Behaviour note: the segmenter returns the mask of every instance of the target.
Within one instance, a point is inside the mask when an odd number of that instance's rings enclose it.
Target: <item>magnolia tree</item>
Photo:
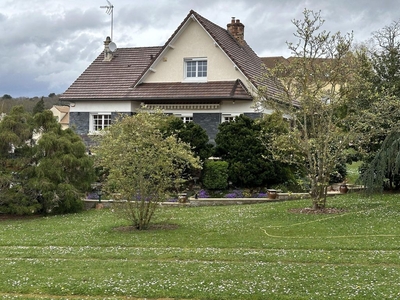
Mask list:
[[[297,43],[287,43],[293,55],[288,64],[278,64],[275,68],[266,70],[264,80],[273,82],[275,95],[274,100],[270,97],[272,90],[260,88],[260,101],[268,108],[272,107],[286,115],[291,125],[287,131],[278,134],[268,133],[263,136],[265,144],[272,152],[275,159],[291,164],[296,164],[306,170],[310,183],[312,200],[314,209],[325,208],[327,188],[331,174],[344,155],[344,151],[354,137],[357,127],[349,126],[349,115],[346,106],[348,93],[346,85],[351,78],[354,69],[353,60],[350,50],[352,39],[351,35],[332,34],[320,29],[324,22],[319,14],[305,9],[304,14],[304,20],[294,20],[293,24],[297,27],[294,36],[298,39]],[[276,94],[276,90],[282,91]]]
[[[199,159],[194,156],[189,145],[180,141],[174,136],[165,136],[161,130],[168,118],[160,112],[153,113],[142,111],[135,115],[122,117],[99,137],[99,145],[96,150],[97,163],[109,171],[103,188],[117,200],[115,206],[116,211],[123,217],[131,222],[134,227],[141,230],[147,228],[160,202],[166,200],[170,193],[178,190],[184,181],[183,176],[184,171],[191,168],[196,169],[201,169]]]

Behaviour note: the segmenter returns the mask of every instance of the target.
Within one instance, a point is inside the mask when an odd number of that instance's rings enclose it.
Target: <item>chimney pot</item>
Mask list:
[[[104,42],[104,57],[103,61],[111,61],[113,57],[112,51],[109,49],[109,45],[111,42],[111,38],[108,36],[107,36],[105,41]]]
[[[228,23],[227,25],[227,29],[232,36],[242,45],[244,44],[244,26],[240,21],[238,18],[236,21],[235,17],[232,17],[231,23]]]

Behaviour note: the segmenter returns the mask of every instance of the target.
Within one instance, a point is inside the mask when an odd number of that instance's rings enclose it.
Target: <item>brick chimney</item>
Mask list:
[[[106,39],[104,42],[104,57],[103,61],[111,61],[113,57],[113,54],[109,47],[110,42],[111,44],[111,39],[108,35]]]
[[[228,23],[227,25],[227,29],[234,38],[242,45],[244,44],[244,26],[240,21],[239,19],[235,20],[235,17],[232,17],[231,23]]]

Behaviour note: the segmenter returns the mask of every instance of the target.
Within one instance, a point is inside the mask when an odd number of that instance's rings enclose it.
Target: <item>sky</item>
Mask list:
[[[234,16],[245,25],[245,40],[259,56],[282,56],[287,57],[291,55],[286,42],[296,42],[292,20],[302,20],[304,8],[320,13],[325,22],[322,29],[334,33],[339,31],[343,34],[354,32],[354,43],[364,43],[372,37],[372,33],[400,20],[400,6],[396,0],[334,0],[163,0],[109,0],[113,6],[113,40],[118,47],[162,46],[192,9],[204,17],[224,28]],[[7,94],[15,98],[24,97],[47,96],[51,93],[62,94],[103,50],[105,37],[111,35],[111,17],[102,6],[108,6],[107,0],[0,0],[0,51],[1,55],[0,72],[0,97]]]

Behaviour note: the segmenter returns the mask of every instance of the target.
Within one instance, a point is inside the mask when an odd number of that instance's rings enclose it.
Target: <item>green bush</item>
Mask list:
[[[222,161],[210,161],[210,160],[205,162],[203,175],[202,182],[204,187],[211,190],[226,189],[228,185],[228,162]]]

